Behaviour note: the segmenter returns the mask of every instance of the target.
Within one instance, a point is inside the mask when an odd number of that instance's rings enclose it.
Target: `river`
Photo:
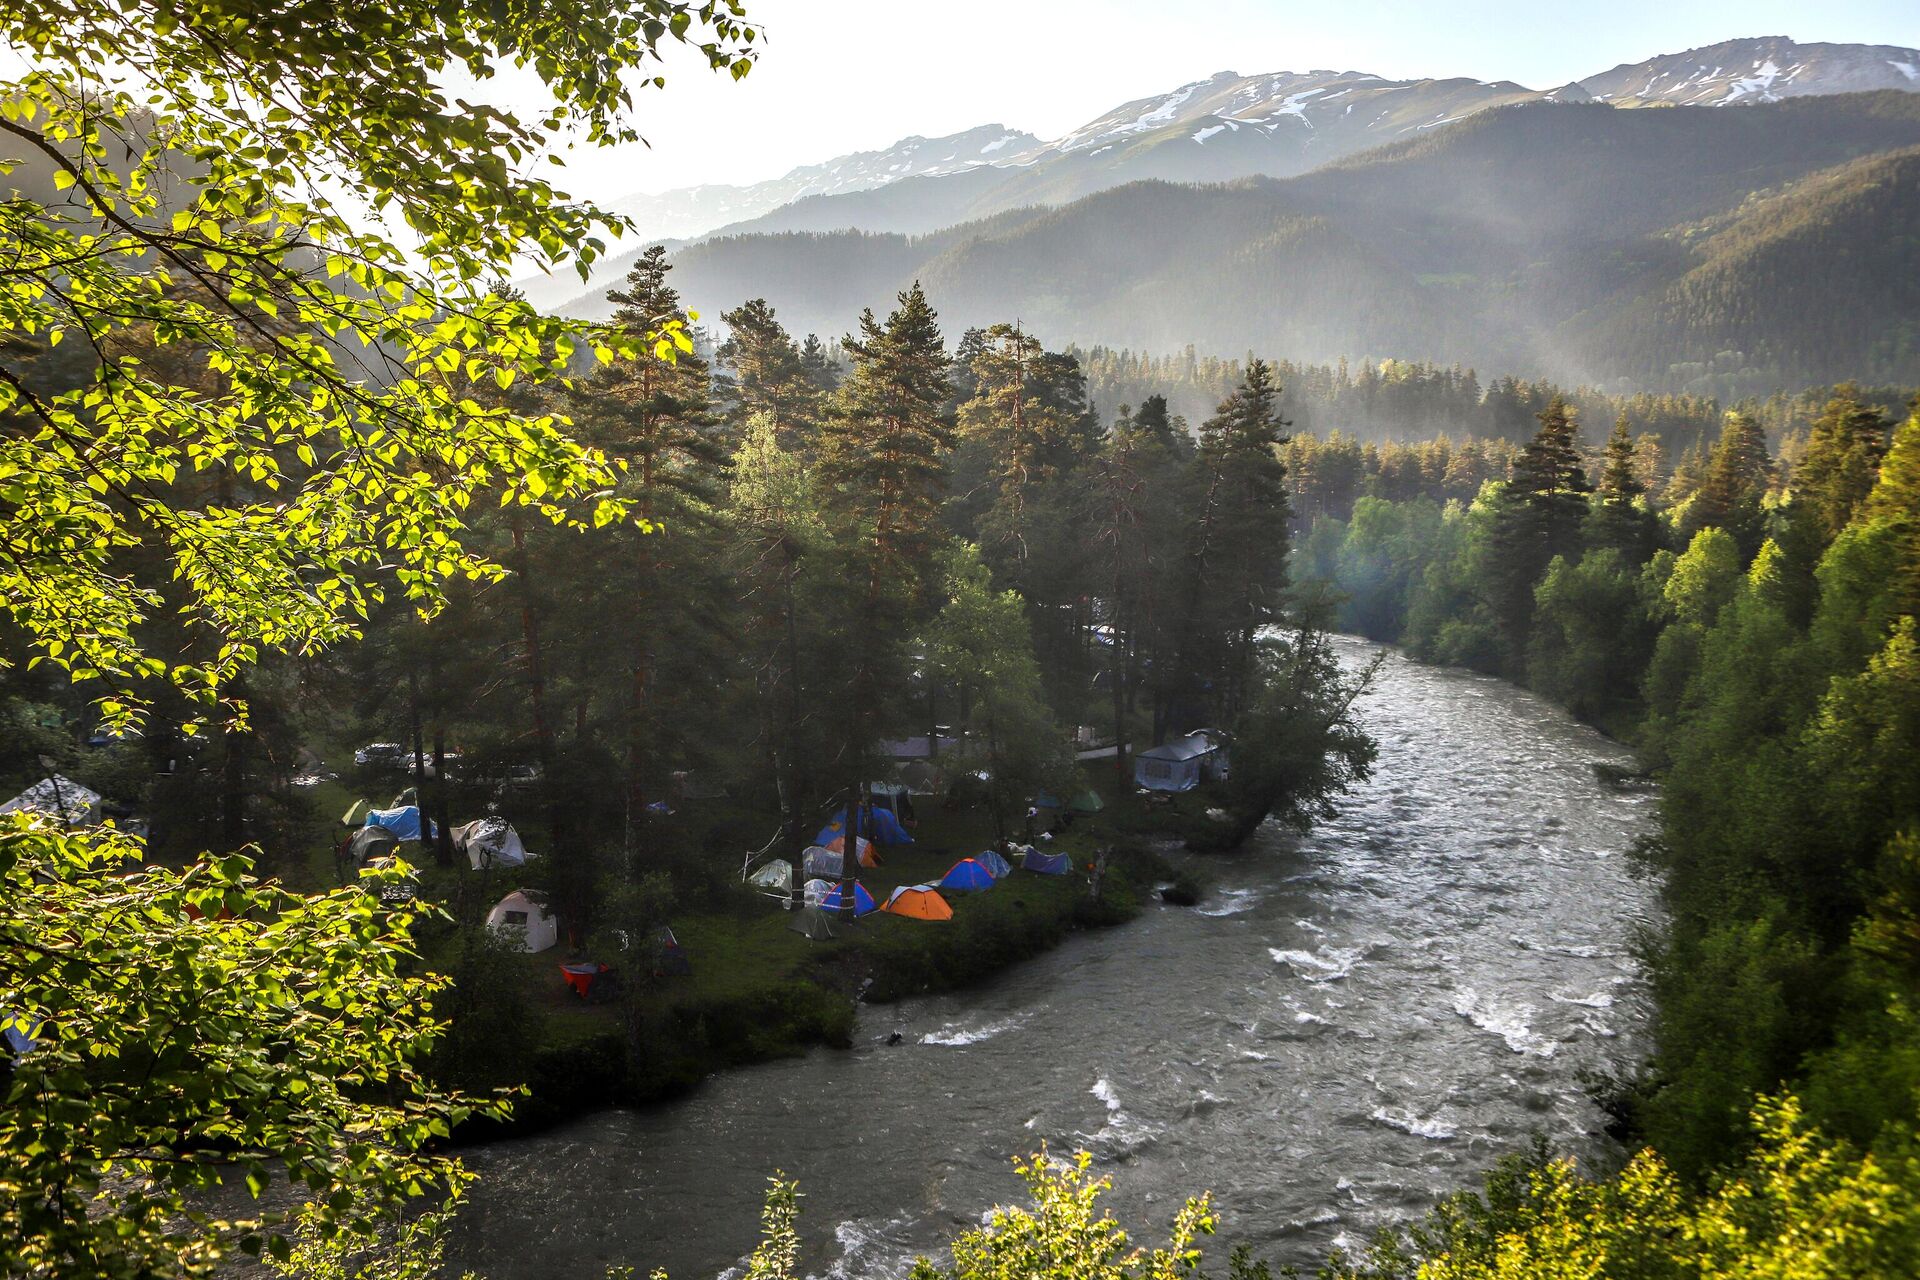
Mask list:
[[[492,1280],[597,1280],[616,1261],[690,1280],[732,1269],[754,1244],[763,1180],[777,1168],[801,1180],[810,1275],[890,1276],[1021,1192],[1008,1158],[1047,1143],[1056,1154],[1086,1148],[1117,1185],[1110,1202],[1141,1243],[1156,1243],[1185,1195],[1211,1189],[1222,1223],[1210,1255],[1246,1240],[1260,1257],[1310,1268],[1332,1244],[1357,1245],[1381,1225],[1414,1217],[1541,1131],[1556,1148],[1602,1164],[1614,1158],[1579,1076],[1634,1059],[1646,1004],[1630,954],[1633,934],[1655,911],[1650,887],[1631,877],[1626,850],[1654,821],[1655,797],[1603,787],[1594,762],[1630,763],[1627,752],[1526,691],[1486,677],[1421,666],[1391,654],[1361,714],[1381,746],[1375,774],[1307,837],[1265,828],[1238,854],[1198,864],[1216,889],[1199,908],[1156,907],[1132,925],[1086,935],[973,991],[861,1010],[855,1046],[731,1073],[670,1106],[596,1114],[534,1137],[484,1146],[466,1157],[479,1176],[453,1253]],[[1342,639],[1343,661],[1364,663],[1376,646]]]

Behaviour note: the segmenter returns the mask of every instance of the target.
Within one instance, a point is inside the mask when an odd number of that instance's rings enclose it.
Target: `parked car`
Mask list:
[[[413,749],[402,744],[388,743],[372,743],[355,752],[354,761],[358,767],[394,770],[411,772],[414,766]],[[448,751],[442,758],[449,777],[454,776],[460,757],[458,753]],[[431,752],[424,754],[421,761],[426,778],[436,777],[436,765]]]
[[[371,743],[355,752],[353,760],[357,767],[404,768],[410,763],[411,752],[399,743]]]

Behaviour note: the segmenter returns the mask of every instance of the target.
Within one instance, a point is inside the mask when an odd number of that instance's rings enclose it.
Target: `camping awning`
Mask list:
[[[1174,761],[1186,761],[1196,759],[1218,750],[1217,744],[1201,734],[1195,734],[1137,753],[1135,758]]]

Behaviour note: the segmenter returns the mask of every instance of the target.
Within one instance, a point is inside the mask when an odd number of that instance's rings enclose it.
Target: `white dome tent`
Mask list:
[[[531,953],[540,953],[557,945],[559,933],[557,919],[539,897],[526,891],[516,891],[509,894],[491,909],[487,917],[487,927],[497,932],[519,931],[524,949]]]

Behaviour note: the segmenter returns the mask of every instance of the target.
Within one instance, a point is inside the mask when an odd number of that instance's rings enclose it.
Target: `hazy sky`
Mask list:
[[[1156,94],[1225,69],[1251,73],[1322,68],[1362,70],[1391,78],[1462,76],[1548,88],[1628,62],[1741,36],[1784,35],[1800,40],[1920,46],[1920,0],[1578,0],[1488,0],[1452,4],[1431,0],[973,0],[747,0],[748,10],[768,34],[764,58],[745,80],[736,84],[682,59],[665,88],[639,94],[639,119],[652,147],[575,155],[564,186],[597,200],[706,182],[752,182],[847,151],[877,148],[910,134],[933,136],[995,121],[1052,138],[1128,99]]]

